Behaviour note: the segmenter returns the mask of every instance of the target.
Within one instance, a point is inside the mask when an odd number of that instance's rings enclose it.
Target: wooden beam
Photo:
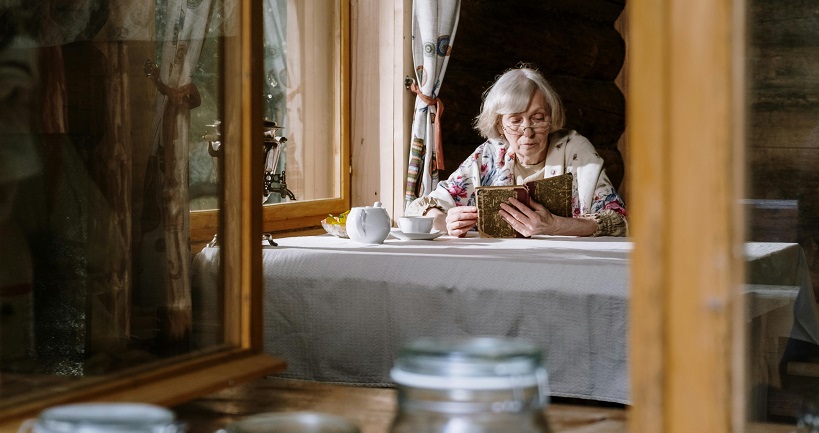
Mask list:
[[[738,432],[744,419],[742,346],[740,284],[743,276],[741,211],[736,204],[741,195],[743,155],[742,150],[743,95],[740,51],[743,29],[737,25],[737,12],[743,7],[732,0],[636,0],[629,4],[629,90],[628,104],[630,159],[631,225],[635,243],[633,269],[630,347],[633,401],[631,432]]]

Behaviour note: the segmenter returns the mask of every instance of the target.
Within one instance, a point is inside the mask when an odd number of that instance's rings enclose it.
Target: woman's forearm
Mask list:
[[[545,233],[543,234],[573,236],[592,236],[597,231],[597,224],[594,219],[587,217],[562,217],[553,215],[554,223],[553,230],[550,230],[550,233]]]
[[[426,212],[426,216],[434,216],[433,226],[433,230],[447,232],[446,223],[446,214],[441,209],[437,208],[431,208]]]

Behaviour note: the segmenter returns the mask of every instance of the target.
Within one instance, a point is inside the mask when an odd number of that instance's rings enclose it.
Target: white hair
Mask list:
[[[563,128],[565,120],[564,109],[560,98],[540,72],[535,69],[527,67],[506,70],[484,93],[480,114],[475,118],[474,127],[484,138],[502,139],[498,126],[502,115],[524,112],[534,91],[541,91],[551,111],[551,130],[553,131]]]

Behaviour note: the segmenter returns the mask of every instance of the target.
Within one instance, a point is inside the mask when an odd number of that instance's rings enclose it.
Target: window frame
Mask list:
[[[261,148],[262,130],[262,81],[250,78],[262,76],[261,45],[263,4],[253,0],[237,0],[239,35],[225,38],[225,85],[233,87],[227,93],[241,96],[226,99],[225,139],[243,144],[226,152],[225,209],[207,216],[222,238],[225,297],[225,344],[206,353],[195,353],[99,378],[84,378],[81,384],[56,392],[52,389],[3,400],[0,409],[0,431],[16,431],[22,422],[33,417],[47,407],[79,401],[137,401],[167,406],[175,405],[239,382],[282,371],[285,365],[283,361],[263,353],[263,330],[261,254],[262,210],[260,205],[262,162],[257,150]]]
[[[335,78],[339,107],[338,118],[339,116],[338,170],[339,197],[319,199],[290,201],[264,205],[262,213],[262,231],[276,236],[292,232],[312,229],[323,232],[320,221],[330,214],[340,214],[350,208],[351,196],[350,178],[351,174],[350,139],[351,130],[350,111],[350,73],[351,69],[350,50],[350,2],[346,0],[339,0],[340,35],[338,62],[338,74]],[[191,211],[191,238],[195,251],[211,240],[213,234],[218,228],[218,210]]]

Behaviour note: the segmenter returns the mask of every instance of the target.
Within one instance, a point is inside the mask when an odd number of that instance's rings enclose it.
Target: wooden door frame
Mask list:
[[[630,432],[740,432],[744,425],[744,338],[741,326],[743,311],[739,288],[743,280],[743,216],[737,203],[743,192],[744,136],[744,3],[732,0],[636,0],[628,2],[629,81],[627,111],[629,138],[630,220],[634,243],[630,327],[630,368],[633,405],[629,415]]]

